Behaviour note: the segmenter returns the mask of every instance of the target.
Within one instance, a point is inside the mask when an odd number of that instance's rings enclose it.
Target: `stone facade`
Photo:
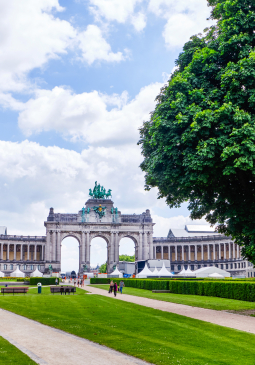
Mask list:
[[[114,266],[118,265],[120,240],[126,236],[134,241],[136,261],[158,259],[170,260],[171,271],[177,273],[189,265],[192,271],[201,267],[215,265],[229,272],[234,276],[243,275],[248,277],[255,276],[255,270],[252,264],[242,258],[240,248],[232,242],[230,238],[217,234],[186,237],[174,237],[171,230],[167,237],[153,237],[153,222],[149,210],[141,214],[124,215],[115,208],[112,199],[89,199],[85,205],[85,210],[81,210],[76,214],[54,213],[54,209],[50,208],[49,214],[44,224],[46,228],[46,236],[14,236],[0,233],[0,270],[8,274],[15,270],[17,266],[28,275],[37,268],[44,273],[48,272],[49,265],[52,265],[53,271],[57,272],[61,271],[61,242],[67,237],[75,237],[79,244],[79,272],[90,271],[90,251],[92,238],[101,237],[107,242],[107,261],[108,272],[112,272]],[[101,206],[105,208],[105,215],[101,218],[92,208]]]
[[[108,199],[89,199],[85,205],[86,213],[83,217],[81,210],[76,214],[63,214],[55,213],[52,207],[45,223],[46,231],[46,256],[45,258],[46,270],[51,264],[54,271],[60,271],[61,259],[61,243],[64,238],[69,237],[75,237],[79,243],[79,272],[90,271],[90,252],[91,242],[94,237],[101,237],[106,241],[107,247],[107,263],[108,271],[111,272],[114,266],[118,264],[119,260],[119,248],[120,240],[125,237],[129,237],[133,240],[135,247],[135,254],[136,260],[145,260],[153,258],[153,224],[149,209],[139,215],[122,215],[119,210],[117,214],[111,210],[115,207],[113,201]],[[92,208],[101,204],[102,207],[106,207],[106,214],[101,219]],[[87,213],[89,207],[90,212]]]

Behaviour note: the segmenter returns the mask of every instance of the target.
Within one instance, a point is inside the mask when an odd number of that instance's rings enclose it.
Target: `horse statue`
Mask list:
[[[108,198],[112,197],[111,193],[112,189],[109,189],[107,193],[105,194],[106,196],[106,198]]]
[[[93,197],[93,194],[92,189],[89,189],[89,196]]]

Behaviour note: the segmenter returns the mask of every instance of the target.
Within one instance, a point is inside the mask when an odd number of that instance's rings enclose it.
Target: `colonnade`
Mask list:
[[[192,244],[194,243],[186,244],[164,244],[160,245],[154,242],[154,253],[153,255],[154,259],[167,259],[172,262],[179,261],[193,261],[216,260],[242,259],[240,246],[239,246],[232,242],[226,243],[220,243]]]
[[[44,250],[44,245],[35,243],[31,244],[25,243],[0,243],[0,260],[3,261],[42,261],[45,259]]]

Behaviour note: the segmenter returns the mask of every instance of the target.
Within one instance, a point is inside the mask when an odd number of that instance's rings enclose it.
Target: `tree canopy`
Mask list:
[[[135,262],[135,255],[130,256],[125,254],[121,255],[119,255],[119,261],[134,262]]]
[[[144,158],[141,167],[145,174],[145,188],[159,187],[159,198],[165,197],[169,207],[179,207],[181,203],[188,201],[192,219],[198,219],[204,216],[210,224],[219,223],[218,231],[231,236],[242,247],[242,254],[255,264],[255,94],[255,0],[208,0],[208,5],[212,6],[211,18],[217,20],[217,24],[205,30],[203,34],[191,37],[190,41],[185,44],[182,52],[176,61],[177,68],[166,85],[157,97],[157,104],[149,121],[144,122],[140,130],[140,143]]]

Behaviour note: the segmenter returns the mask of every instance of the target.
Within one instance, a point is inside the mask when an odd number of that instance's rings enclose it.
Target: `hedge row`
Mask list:
[[[56,278],[54,277],[49,278],[37,277],[31,277],[30,280],[30,285],[37,285],[37,283],[41,283],[43,285],[54,285],[56,280]],[[59,283],[59,279],[57,278],[58,279],[58,283]]]
[[[255,283],[251,282],[211,281],[196,281],[162,280],[154,280],[132,279],[118,279],[112,278],[119,284],[120,280],[124,281],[126,287],[130,287],[142,289],[153,290],[170,290],[171,293],[180,294],[185,294],[205,296],[209,296],[248,301],[255,302]],[[91,278],[91,284],[109,284],[111,279],[105,278]]]

